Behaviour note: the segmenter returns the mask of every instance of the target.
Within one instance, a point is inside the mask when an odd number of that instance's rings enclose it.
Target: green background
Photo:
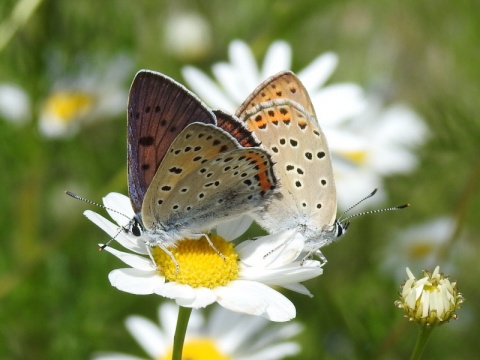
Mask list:
[[[180,70],[187,62],[169,54],[162,41],[163,23],[175,12],[194,11],[203,15],[212,26],[213,48],[202,61],[188,62],[208,72],[213,62],[226,61],[229,41],[238,38],[249,42],[259,62],[272,41],[283,38],[293,46],[293,71],[301,69],[322,52],[333,50],[339,55],[340,63],[330,82],[355,81],[367,89],[385,81],[391,88],[390,100],[408,102],[425,120],[430,130],[430,140],[418,152],[420,165],[414,173],[386,178],[390,205],[409,201],[413,207],[402,212],[355,219],[347,236],[323,251],[329,260],[324,275],[306,283],[316,297],[312,299],[291,292],[285,293],[297,305],[298,319],[307,327],[298,340],[304,349],[297,359],[406,359],[412,350],[417,330],[393,305],[400,283],[380,268],[383,245],[394,240],[395,234],[408,226],[422,223],[441,215],[451,215],[456,221],[458,233],[464,230],[467,236],[459,240],[455,233],[438,265],[454,262],[454,277],[467,300],[457,319],[433,332],[425,353],[424,359],[475,358],[478,354],[480,268],[478,264],[480,157],[480,45],[479,1],[455,1],[242,1],[66,1],[44,0],[0,52],[0,81],[18,82],[30,95],[34,104],[33,120],[21,128],[0,120],[0,359],[86,359],[95,351],[108,350],[143,355],[140,349],[124,328],[123,319],[130,314],[142,314],[154,320],[160,296],[135,296],[121,292],[110,286],[107,277],[109,271],[122,266],[114,256],[98,252],[96,244],[107,240],[107,236],[81,214],[89,205],[66,198],[64,190],[81,191],[82,195],[98,201],[109,191],[126,192],[126,113],[113,121],[90,125],[70,140],[48,140],[39,133],[36,123],[39,105],[52,86],[50,57],[55,54],[65,76],[78,70],[79,59],[101,61],[121,53],[130,55],[134,62],[126,87],[138,69],[147,68],[163,72],[183,82]],[[0,20],[7,29],[16,26],[6,22],[17,1],[7,0],[0,3]],[[462,258],[453,260],[448,256],[460,242],[467,242],[472,250]]]

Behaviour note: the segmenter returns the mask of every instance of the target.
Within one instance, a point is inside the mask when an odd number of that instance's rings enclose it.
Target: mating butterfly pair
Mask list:
[[[235,117],[219,111],[212,111],[187,89],[167,76],[142,69],[136,76],[131,87],[128,106],[128,168],[129,194],[137,218],[134,233],[146,235],[148,243],[165,248],[184,238],[198,238],[219,223],[245,213],[252,215],[258,223],[270,232],[275,232],[295,228],[306,237],[306,251],[315,251],[342,234],[346,228],[335,220],[337,205],[331,161],[325,137],[321,130],[308,94],[298,78],[292,72],[281,72],[261,84],[240,107]]]

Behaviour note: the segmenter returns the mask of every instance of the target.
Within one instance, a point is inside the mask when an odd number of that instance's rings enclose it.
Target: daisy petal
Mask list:
[[[253,241],[245,241],[238,245],[236,249],[243,263],[253,267],[266,267],[273,268],[282,266],[290,263],[298,257],[303,250],[304,244],[304,237],[294,229],[283,231],[282,233],[264,236]]]
[[[176,304],[169,302],[165,302],[161,304],[158,310],[158,319],[162,329],[164,329],[166,337],[170,339],[173,339],[175,333],[176,321],[177,321],[179,308]]]
[[[315,105],[318,115],[318,120],[320,124],[327,124],[331,127],[339,126],[344,121],[360,114],[367,106],[366,98],[363,89],[356,84],[348,83],[342,83],[328,86],[323,88],[319,92],[310,94],[312,101]]]
[[[266,268],[261,271],[257,268],[251,267],[242,267],[241,272],[242,278],[254,281],[258,281],[264,284],[275,286],[281,286],[293,283],[302,282],[318,276],[322,274],[323,270],[320,266],[320,262],[311,260],[313,261],[309,265],[307,260],[301,267],[301,262],[299,261],[286,265],[280,268]]]
[[[119,226],[114,224],[102,216],[90,210],[86,210],[83,214],[90,220],[94,223],[104,231],[110,236],[113,238],[115,236],[119,233]]]
[[[125,321],[128,331],[143,348],[151,358],[160,358],[170,346],[171,339],[166,337],[165,334],[156,324],[149,320],[139,316],[130,316]]]
[[[100,215],[89,210],[85,210],[84,214],[87,218],[93,222],[103,230],[113,239],[114,239],[123,246],[139,254],[146,255],[148,254],[145,243],[141,238],[133,236],[129,236],[116,225],[111,222]]]
[[[156,271],[147,272],[131,268],[123,268],[111,271],[108,276],[112,286],[117,288],[122,291],[139,295],[145,295],[154,293],[158,287],[163,286],[165,279],[158,275]]]
[[[146,360],[143,358],[141,358],[124,354],[118,353],[99,353],[101,352],[94,354],[93,359],[94,360]]]
[[[108,246],[103,249],[112,254],[121,260],[126,264],[136,269],[144,271],[155,271],[156,269],[151,260],[148,258],[133,254],[120,251]]]
[[[284,288],[310,297],[313,297],[313,295],[303,284],[297,283],[295,284],[286,284],[282,286]]]
[[[292,355],[296,355],[301,349],[298,343],[289,342],[288,343],[284,343],[276,345],[272,345],[258,351],[253,355],[247,357],[243,357],[242,360],[274,360],[278,359],[278,354],[282,354],[282,357],[287,357]]]
[[[287,42],[283,41],[274,41],[270,46],[265,56],[262,68],[261,75],[262,79],[266,79],[271,76],[281,71],[287,70],[291,68],[291,47]]]
[[[210,289],[206,288],[194,288],[195,295],[195,299],[177,299],[176,301],[178,305],[185,307],[190,307],[196,309],[203,308],[213,303],[218,299],[214,292]]]
[[[297,74],[299,78],[306,88],[309,89],[314,90],[324,85],[324,84],[334,71],[336,67],[338,62],[338,58],[336,54],[332,52],[328,52],[323,54],[310,63],[309,65]]]
[[[246,43],[239,40],[235,40],[230,43],[229,50],[229,57],[231,63],[235,69],[237,74],[241,74],[243,83],[245,89],[250,89],[251,92],[258,84],[259,73],[255,59],[250,49]],[[244,99],[240,99],[241,102]]]
[[[121,226],[127,226],[135,216],[130,200],[127,196],[117,193],[110,193],[103,198],[103,202],[110,217]]]
[[[226,323],[223,318],[214,315],[224,315],[224,311],[217,311],[212,314],[212,317],[210,323],[211,327],[210,332],[213,336],[220,338],[219,347],[223,349],[225,353],[232,353],[241,350],[241,346],[250,339],[265,326],[265,319],[255,316],[248,316],[247,315],[234,312],[230,312],[232,322]],[[249,331],[244,331],[247,327]]]
[[[243,90],[242,81],[245,81],[239,75],[238,71],[230,64],[226,63],[219,63],[212,66],[212,71],[215,76],[220,84],[224,89],[227,88],[229,89],[229,95],[231,96],[235,103],[239,103],[245,98],[246,94]]]
[[[218,297],[218,303],[224,307],[230,310],[253,315],[261,316],[275,322],[283,322],[293,319],[296,315],[296,311],[294,305],[285,296],[265,285],[250,281],[236,280],[229,283],[227,286],[214,289]]]
[[[210,106],[231,112],[235,110],[236,106],[223,92],[218,86],[218,85],[202,72],[195,68],[190,66],[187,66],[182,69],[182,75],[187,81],[194,92],[198,94],[198,96]]]
[[[155,294],[176,300],[181,299],[181,301],[193,301],[195,298],[195,292],[193,288],[187,285],[183,285],[178,283],[172,282],[167,282],[161,287],[155,290]]]
[[[246,232],[253,222],[252,218],[247,215],[243,215],[232,220],[219,224],[216,229],[217,235],[218,235],[226,239],[234,240]]]

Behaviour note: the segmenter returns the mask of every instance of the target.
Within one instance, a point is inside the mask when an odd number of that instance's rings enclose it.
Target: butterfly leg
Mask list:
[[[294,237],[295,236],[292,236],[288,238],[274,248],[268,251],[263,257],[265,259],[278,251],[282,248],[286,246]]]
[[[209,244],[218,255],[225,261],[226,259],[224,255],[216,248],[211,240],[208,235],[209,234],[205,234],[205,238],[206,238]]]
[[[203,237],[205,237],[210,247],[225,261],[226,259],[224,255],[217,249],[209,237],[208,234],[204,233],[206,234],[192,234],[189,236],[196,240],[198,240],[202,238]]]
[[[300,264],[302,267],[304,264],[304,263],[306,260],[311,258],[314,254],[317,255],[320,262],[320,267],[323,267],[328,261],[319,248],[315,250],[312,250],[307,253],[303,258]]]
[[[175,275],[177,275],[179,271],[179,264],[177,260],[175,258],[172,252],[165,247],[161,244],[157,243],[159,244],[155,244],[149,245],[148,243],[146,247],[149,255],[149,256],[155,265],[156,265],[156,263],[153,256],[151,252],[151,247],[153,246],[157,246],[169,256],[175,265],[176,269],[175,271]]]

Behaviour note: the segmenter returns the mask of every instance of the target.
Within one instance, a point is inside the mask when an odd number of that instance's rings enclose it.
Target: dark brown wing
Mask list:
[[[170,145],[176,137],[185,127],[194,122],[210,124],[216,124],[215,116],[212,111],[191,92],[183,86],[172,79],[160,73],[145,70],[141,70],[136,74],[129,93],[128,112],[128,127],[127,131],[128,143],[128,186],[129,194],[135,214],[141,211],[144,196],[152,180]]]

